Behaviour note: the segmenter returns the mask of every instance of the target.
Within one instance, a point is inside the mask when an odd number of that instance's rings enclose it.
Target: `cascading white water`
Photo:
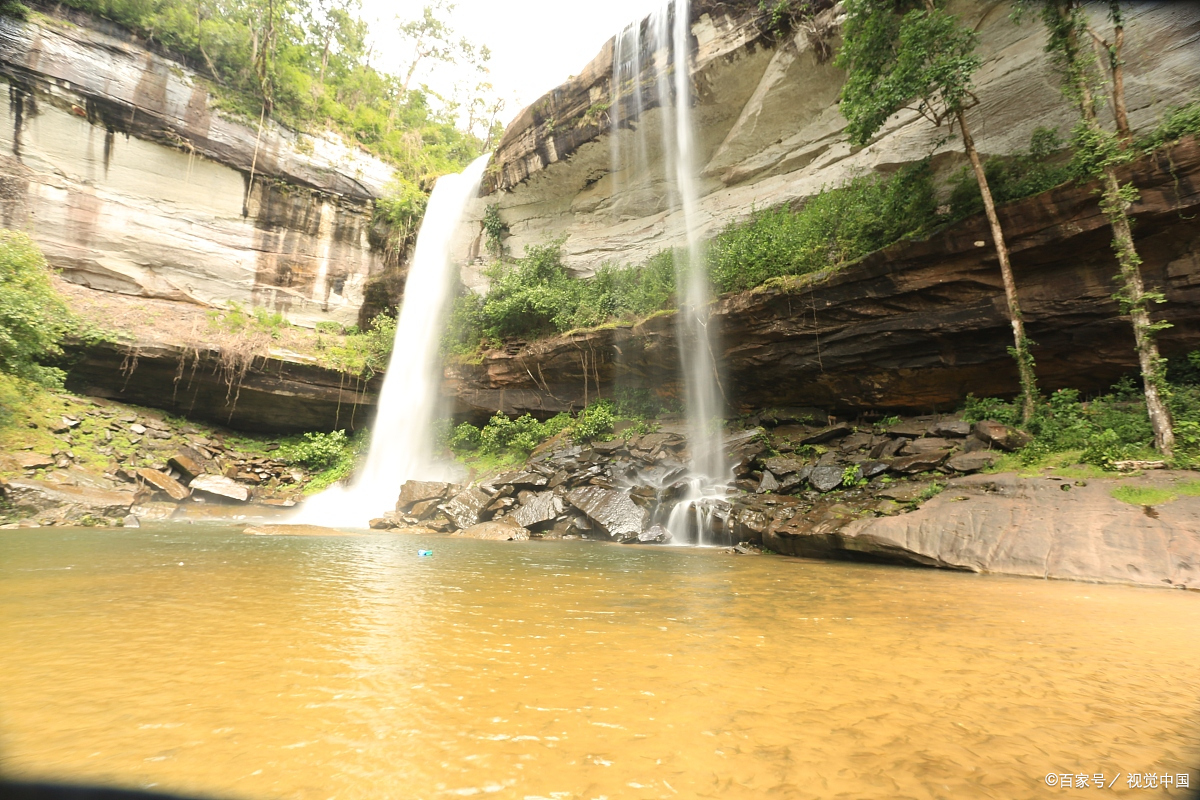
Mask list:
[[[713,346],[714,332],[710,327],[710,289],[699,232],[699,199],[688,58],[690,47],[690,10],[688,0],[675,0],[659,7],[647,20],[645,38],[640,21],[629,25],[615,38],[611,112],[614,116],[612,128],[614,195],[619,189],[621,172],[645,171],[647,150],[641,117],[645,111],[641,75],[643,64],[653,63],[655,88],[662,117],[662,150],[671,207],[681,212],[686,248],[676,256],[676,288],[679,305],[678,324],[679,350],[684,381],[691,460],[690,491],[672,512],[667,526],[677,541],[690,541],[703,544],[710,525],[712,500],[724,495],[729,472],[722,446],[721,420],[723,409]],[[628,158],[622,158],[622,124],[635,129],[634,147]],[[629,91],[628,100],[623,102],[622,91]]]
[[[350,488],[335,486],[306,502],[296,518],[299,523],[365,527],[370,520],[394,509],[401,485],[411,478],[438,479],[445,470],[433,462],[433,431],[440,380],[438,353],[453,271],[450,256],[451,239],[469,200],[477,193],[489,156],[477,158],[463,173],[439,177],[431,196],[419,231],[414,256],[405,286],[403,301],[365,465]]]

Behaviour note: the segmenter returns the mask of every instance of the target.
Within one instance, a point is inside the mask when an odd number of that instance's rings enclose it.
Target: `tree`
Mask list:
[[[1095,60],[1081,42],[1091,35],[1087,16],[1078,0],[1043,0],[1040,13],[1048,32],[1047,51],[1062,76],[1064,93],[1080,111],[1081,121],[1074,131],[1076,160],[1086,172],[1100,177],[1101,210],[1108,218],[1114,235],[1113,247],[1119,266],[1120,289],[1115,296],[1122,310],[1131,319],[1149,418],[1154,432],[1155,448],[1166,457],[1172,457],[1175,445],[1174,424],[1167,402],[1166,364],[1158,350],[1156,334],[1170,324],[1152,321],[1149,308],[1166,300],[1158,290],[1147,290],[1140,268],[1142,261],[1137,251],[1128,210],[1138,198],[1136,187],[1130,183],[1122,184],[1116,174],[1117,168],[1130,159],[1125,147],[1130,138],[1124,100],[1120,45],[1124,41],[1123,20],[1118,2],[1109,3],[1109,14],[1114,26],[1114,45],[1108,49],[1112,78],[1114,114],[1118,121],[1118,132],[1107,131],[1099,120],[1095,87],[1097,78],[1093,71]]]
[[[972,89],[972,76],[981,63],[975,52],[976,34],[930,0],[846,0],[842,47],[835,62],[849,73],[840,97],[840,107],[848,121],[847,132],[852,143],[864,146],[894,112],[911,107],[936,127],[958,128],[980,191],[999,263],[1015,345],[1009,350],[1017,363],[1024,419],[1028,421],[1036,410],[1038,396],[1035,373],[1008,251],[984,168],[967,123],[966,112],[979,103]]]
[[[398,30],[401,37],[411,42],[413,53],[401,87],[406,94],[411,87],[412,80],[422,62],[428,60],[440,61],[449,63],[453,62],[463,46],[470,47],[465,40],[458,43],[453,41],[454,32],[450,25],[439,18],[439,13],[449,14],[456,6],[443,0],[437,0],[425,6],[420,17],[400,24]]]

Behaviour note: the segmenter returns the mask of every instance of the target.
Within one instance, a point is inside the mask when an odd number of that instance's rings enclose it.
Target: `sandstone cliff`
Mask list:
[[[0,114],[0,224],[29,231],[67,280],[105,291],[219,306],[232,301],[283,310],[293,321],[308,324],[325,319],[356,323],[367,279],[383,268],[383,258],[371,245],[373,202],[391,177],[388,165],[332,137],[297,134],[275,125],[234,120],[217,111],[202,79],[185,67],[151,51],[130,35],[99,22],[38,17],[38,22],[22,23],[0,16],[0,77],[10,96]]]
[[[828,8],[780,42],[766,28],[758,0],[694,1],[692,5],[692,73],[700,180],[700,225],[706,236],[758,208],[796,201],[867,171],[887,172],[931,154],[942,174],[964,162],[960,144],[909,111],[895,116],[865,149],[847,143],[836,101],[844,76],[830,61],[838,40],[840,7]],[[459,234],[462,259],[478,255],[479,221],[487,204],[496,204],[511,234],[506,245],[519,256],[526,245],[565,235],[568,265],[585,275],[607,260],[633,264],[682,241],[683,223],[668,206],[661,149],[661,119],[649,69],[643,72],[645,112],[639,125],[625,124],[610,103],[614,47],[612,40],[577,76],[525,109],[507,129],[494,158],[488,195],[480,200]],[[1027,146],[1032,131],[1039,126],[1057,127],[1064,135],[1076,121],[1047,59],[1041,27],[1032,21],[1019,26],[1010,21],[1011,3],[986,0],[954,0],[950,8],[978,30],[983,64],[975,79],[981,105],[970,113],[978,147],[984,155],[1009,153]],[[1126,69],[1129,112],[1135,129],[1154,124],[1166,107],[1192,100],[1200,65],[1200,4],[1147,2],[1128,7]],[[612,161],[613,145],[628,153],[644,133],[649,168],[636,172]],[[478,268],[467,268],[463,281],[474,288],[484,283]]]
[[[1011,338],[994,250],[980,244],[988,238],[982,214],[922,241],[898,243],[836,273],[789,280],[717,300],[713,311],[721,342],[717,352],[726,400],[734,412],[780,405],[811,405],[847,413],[882,408],[919,410],[954,408],[970,392],[982,397],[1016,392],[1015,368],[1007,351]],[[1100,390],[1137,368],[1130,325],[1113,300],[1117,267],[1111,248],[1111,231],[1098,205],[1094,186],[1065,186],[1001,208],[1042,389]],[[447,370],[447,389],[464,413],[482,416],[497,408],[511,413],[553,414],[624,387],[651,389],[665,396],[681,397],[674,313],[633,325],[612,326],[488,353],[481,363],[451,365]],[[1166,355],[1200,348],[1200,148],[1191,138],[1172,149],[1125,168],[1124,176],[1141,188],[1141,200],[1132,208],[1147,284],[1164,290],[1168,302],[1157,312],[1174,325],[1159,335]]]

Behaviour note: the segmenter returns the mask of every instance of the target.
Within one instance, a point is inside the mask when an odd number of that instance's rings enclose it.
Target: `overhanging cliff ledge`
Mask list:
[[[726,399],[735,412],[784,405],[811,405],[845,413],[876,409],[929,411],[954,407],[968,395],[1012,395],[1017,385],[999,270],[981,215],[954,225],[923,241],[901,242],[834,273],[787,280],[717,300],[713,313],[721,344],[717,354]],[[1099,208],[1094,186],[1067,185],[1001,208],[1043,391],[1066,387],[1099,391],[1137,368],[1130,324],[1114,301],[1116,266],[1108,223]],[[611,397],[617,387],[648,389],[680,398],[675,317],[668,313],[638,324],[607,327],[489,352],[480,363],[448,366],[446,387],[463,415],[484,416],[495,410],[542,415],[579,407],[598,396]],[[1134,211],[1147,285],[1160,287],[1168,299],[1158,312],[1173,325],[1159,336],[1167,355],[1200,348],[1200,152],[1194,137],[1125,168],[1125,174],[1142,192]]]

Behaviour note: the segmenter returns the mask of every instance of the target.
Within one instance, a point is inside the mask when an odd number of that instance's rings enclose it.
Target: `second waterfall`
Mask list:
[[[666,205],[662,214],[682,230],[685,246],[675,252],[680,366],[684,381],[690,450],[691,492],[672,511],[667,525],[677,541],[705,544],[710,532],[709,519],[712,502],[723,495],[730,472],[723,449],[722,424],[724,409],[716,360],[716,332],[711,324],[711,292],[700,234],[698,172],[692,110],[690,9],[688,0],[676,0],[658,7],[647,19],[627,26],[614,40],[611,110],[612,122],[612,167],[615,196],[625,184],[659,177],[650,172],[649,153],[661,146]],[[661,142],[651,142],[653,126],[650,119],[656,106]],[[631,192],[633,196],[655,194],[649,190]]]

